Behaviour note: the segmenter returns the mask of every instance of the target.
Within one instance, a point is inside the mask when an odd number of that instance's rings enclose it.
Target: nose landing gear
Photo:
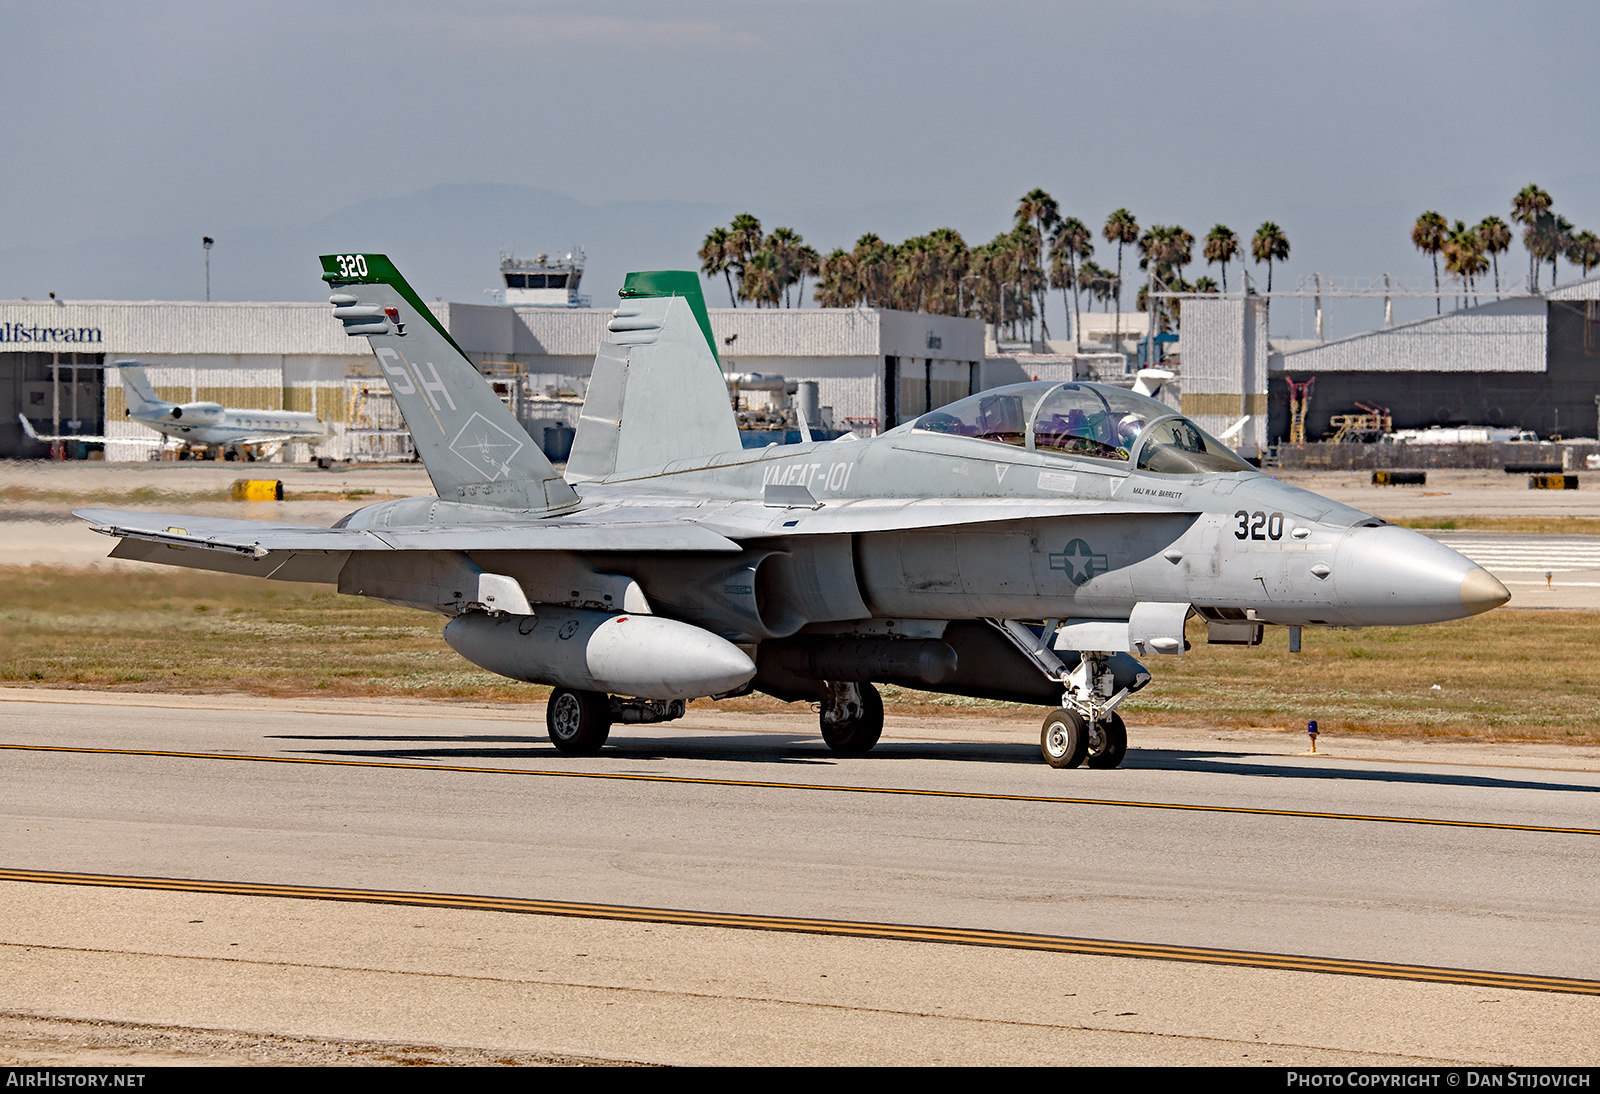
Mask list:
[[[1056,767],[1074,767],[1085,761],[1090,768],[1106,769],[1118,767],[1127,753],[1126,725],[1114,709],[1131,693],[1127,687],[1116,689],[1107,653],[1081,652],[1079,664],[1065,676],[1062,708],[1046,719],[1042,749],[1046,762]],[[1069,748],[1064,726],[1069,719],[1079,727],[1082,743]],[[1058,727],[1052,739],[1052,718]]]

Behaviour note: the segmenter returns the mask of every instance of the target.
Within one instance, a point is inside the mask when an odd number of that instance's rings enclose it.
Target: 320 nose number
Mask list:
[[[1252,512],[1241,510],[1233,514],[1239,523],[1234,535],[1241,540],[1269,540],[1276,541],[1282,539],[1284,528],[1284,518],[1282,512],[1267,513],[1260,511]]]

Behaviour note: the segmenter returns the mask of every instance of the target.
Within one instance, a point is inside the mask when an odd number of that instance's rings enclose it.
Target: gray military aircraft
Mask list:
[[[112,556],[297,581],[336,582],[339,591],[447,614],[443,639],[469,661],[509,678],[555,686],[545,714],[551,742],[566,754],[596,753],[614,725],[680,718],[687,699],[761,692],[818,705],[823,740],[838,753],[864,752],[878,742],[884,714],[876,683],[1052,706],[1040,736],[1050,765],[1116,767],[1128,744],[1118,706],[1151,678],[1137,659],[1183,655],[1187,619],[1199,615],[1211,641],[1257,645],[1267,624],[1300,628],[1420,624],[1471,616],[1507,602],[1507,589],[1478,565],[1433,540],[1263,475],[1169,406],[1113,385],[1037,382],[986,390],[875,437],[742,450],[696,274],[685,272],[630,273],[597,358],[565,476],[558,474],[386,256],[347,253],[322,258],[336,319],[370,343],[438,494],[370,505],[325,528],[95,509],[77,513],[119,541]]]

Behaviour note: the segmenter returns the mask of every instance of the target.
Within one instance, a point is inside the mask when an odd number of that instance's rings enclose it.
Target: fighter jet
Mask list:
[[[822,739],[837,753],[862,753],[878,742],[884,715],[876,683],[1049,706],[1040,747],[1052,767],[1117,767],[1128,745],[1118,706],[1152,678],[1142,662],[1184,654],[1186,620],[1198,616],[1210,641],[1257,645],[1266,626],[1289,626],[1294,647],[1303,628],[1422,624],[1470,616],[1506,603],[1508,591],[1483,568],[1433,540],[1264,475],[1166,404],[1120,387],[1082,382],[1033,382],[986,390],[874,437],[741,449],[697,275],[673,271],[629,274],[599,353],[564,476],[552,467],[386,256],[345,253],[322,258],[335,319],[370,343],[438,494],[368,505],[328,529],[97,509],[77,514],[119,541],[112,556],[297,581],[335,582],[340,591],[446,614],[443,639],[470,662],[513,679],[554,686],[545,711],[550,740],[569,755],[599,752],[613,725],[681,718],[686,700],[760,692],[817,705]]]
[[[127,417],[151,428],[181,446],[221,449],[265,455],[286,441],[316,443],[328,438],[329,428],[312,413],[291,411],[225,407],[215,402],[203,401],[180,404],[160,399],[138,361],[127,360],[115,362],[127,398]],[[127,440],[123,438],[72,435],[46,436],[38,434],[24,416],[21,423],[27,435],[38,442]]]

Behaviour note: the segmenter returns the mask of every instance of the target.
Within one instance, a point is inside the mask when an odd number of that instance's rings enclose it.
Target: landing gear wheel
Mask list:
[[[860,699],[859,709],[831,722],[829,718],[830,710],[825,706],[820,719],[821,733],[825,742],[832,751],[847,754],[860,754],[871,750],[880,739],[884,721],[884,713],[881,695],[871,683],[858,683],[857,687]]]
[[[1125,724],[1118,714],[1114,712],[1097,722],[1087,735],[1085,762],[1089,768],[1109,769],[1118,767],[1125,757],[1127,749],[1127,737]]]
[[[1075,768],[1084,761],[1088,746],[1088,736],[1084,720],[1076,712],[1063,708],[1051,712],[1044,721],[1041,733],[1041,750],[1046,763],[1055,768]]]
[[[603,693],[556,688],[547,702],[546,720],[550,740],[559,751],[568,755],[593,755],[598,753],[607,740],[611,725],[609,697]]]

